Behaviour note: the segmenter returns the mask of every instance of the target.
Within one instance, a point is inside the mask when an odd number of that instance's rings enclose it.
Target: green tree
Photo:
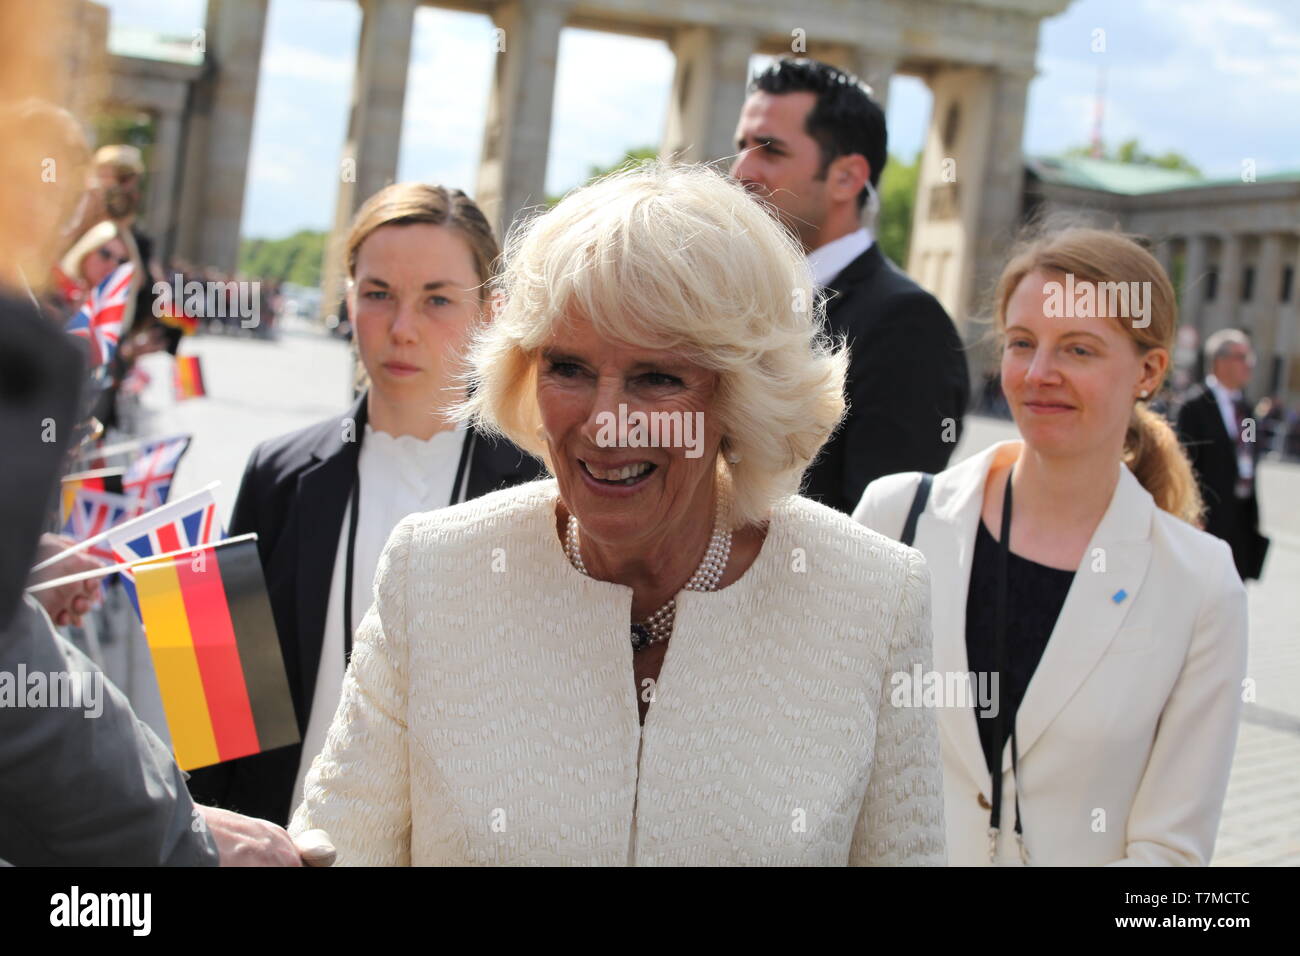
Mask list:
[[[1143,152],[1138,139],[1128,139],[1113,149],[1103,144],[1101,159],[1128,164],[1154,166],[1166,169],[1184,171],[1199,175],[1201,171],[1183,155],[1174,151],[1170,151],[1158,156]],[[1071,157],[1092,157],[1093,151],[1091,146],[1075,146],[1065,150],[1065,155]]]
[[[245,239],[241,244],[238,267],[241,274],[266,280],[285,281],[308,287],[319,286],[322,261],[328,236],[325,232],[301,230],[288,237],[274,240],[260,239]]]
[[[908,251],[919,176],[920,156],[919,151],[910,163],[891,155],[882,174],[879,189],[881,204],[875,227],[875,234],[884,255],[905,268]]]

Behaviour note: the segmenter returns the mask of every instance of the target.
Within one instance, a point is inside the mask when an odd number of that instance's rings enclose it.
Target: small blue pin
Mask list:
[[[1128,595],[1126,590],[1121,589],[1112,596],[1112,601],[1117,604],[1122,603]]]

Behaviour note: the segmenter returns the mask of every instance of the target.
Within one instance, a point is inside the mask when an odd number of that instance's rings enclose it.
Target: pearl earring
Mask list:
[[[737,464],[742,460],[742,456],[739,452],[732,450],[728,447],[729,442],[724,442],[724,457],[727,462],[733,465]]]
[[[1144,399],[1148,397],[1148,391],[1143,389],[1140,393],[1140,397]]]

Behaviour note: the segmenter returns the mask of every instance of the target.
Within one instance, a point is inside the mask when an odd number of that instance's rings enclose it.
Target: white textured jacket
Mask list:
[[[1126,466],[1116,464],[1121,476],[1110,504],[1089,543],[1049,641],[1028,686],[1017,717],[1021,816],[1030,863],[1050,865],[1147,864],[1205,865],[1211,858],[1238,732],[1247,652],[1247,598],[1226,544],[1162,510]],[[939,675],[967,673],[966,613],[971,567],[988,471],[1015,460],[1021,443],[1005,441],[935,476],[928,504],[918,522],[913,544],[926,556],[934,586],[934,666]],[[953,865],[987,865],[990,782],[973,706],[944,706],[937,711],[943,755],[948,854]],[[882,477],[868,487],[853,517],[875,530],[899,536],[920,478],[912,473]],[[1019,864],[1014,834],[1014,780],[1009,742],[1004,751],[1002,831],[997,862]]]
[[[675,629],[644,728],[638,722],[629,631],[631,589],[586,577],[570,566],[556,533],[556,483],[548,480],[505,490],[453,508],[408,517],[393,532],[376,577],[376,601],[359,627],[340,705],[322,751],[311,768],[290,832],[319,827],[331,834],[341,864],[941,864],[945,862],[939,749],[933,712],[890,707],[890,675],[930,665],[929,584],[922,557],[820,505],[795,497],[775,508],[761,552],[742,578],[720,592],[680,594]]]

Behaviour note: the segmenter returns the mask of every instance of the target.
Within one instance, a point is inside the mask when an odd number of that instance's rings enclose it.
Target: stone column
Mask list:
[[[154,168],[150,170],[149,198],[147,202],[148,228],[155,241],[155,257],[165,267],[175,242],[175,218],[178,200],[179,171],[181,160],[183,118],[179,111],[166,110],[157,114],[155,121],[155,141],[151,156]]]
[[[1255,391],[1262,395],[1271,393],[1277,384],[1273,381],[1277,355],[1281,354],[1285,365],[1285,351],[1279,347],[1280,293],[1282,265],[1282,237],[1271,233],[1261,236],[1251,306],[1254,313],[1253,340],[1258,360],[1256,374]]]
[[[1175,237],[1165,236],[1158,239],[1153,239],[1151,251],[1171,281],[1173,276],[1172,245]]]
[[[396,180],[404,103],[415,11],[420,0],[361,0],[362,23],[359,37],[348,130],[339,167],[339,183],[333,229],[324,264],[322,310],[332,312],[343,292],[342,244],[355,211],[368,197]]]
[[[512,221],[525,208],[543,203],[560,35],[572,0],[506,0],[491,11],[497,29],[498,45],[475,199],[503,239]]]
[[[1240,306],[1241,252],[1240,238],[1234,234],[1223,234],[1221,240],[1216,295],[1214,307],[1210,312],[1214,326],[1207,328],[1207,335],[1218,330],[1239,325],[1238,310]]]
[[[1284,401],[1293,406],[1300,400],[1300,232],[1292,236],[1294,251],[1288,256],[1292,270],[1292,279],[1289,301],[1280,309],[1278,334],[1276,342],[1278,353],[1284,356],[1281,379],[1277,390]]]
[[[1206,336],[1205,324],[1202,317],[1204,311],[1206,260],[1207,261],[1206,240],[1202,235],[1187,235],[1185,242],[1184,265],[1180,295],[1180,316],[1182,324],[1196,329],[1198,333],[1198,346],[1203,343]]]
[[[207,59],[211,70],[200,83],[207,87],[202,99],[206,108],[206,128],[201,147],[203,160],[192,243],[186,254],[198,264],[234,273],[238,257],[241,222],[268,0],[208,0],[205,38]]]
[[[979,203],[972,239],[973,279],[962,298],[962,321],[968,316],[981,314],[988,306],[987,298],[1004,264],[1008,252],[1021,226],[1024,186],[1024,163],[1022,151],[1024,120],[1028,86],[1033,76],[1032,72],[1013,72],[998,70],[992,76],[991,109],[983,175],[977,184]]]
[[[852,70],[859,78],[871,88],[873,98],[887,114],[888,108],[890,82],[897,68],[898,60],[896,56],[864,48],[853,49]]]
[[[747,30],[718,30],[703,26],[688,26],[674,32],[670,46],[677,60],[661,157],[690,162],[712,162],[735,154],[735,132],[746,94],[749,60],[756,47],[757,36]]]

